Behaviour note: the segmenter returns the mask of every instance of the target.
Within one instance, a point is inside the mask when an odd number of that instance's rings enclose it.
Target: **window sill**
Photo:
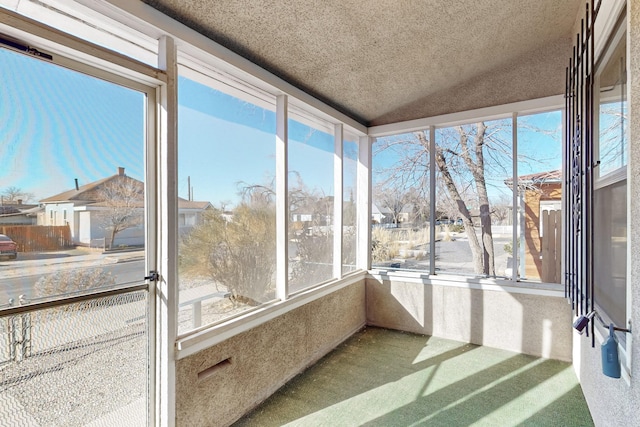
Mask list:
[[[558,297],[565,298],[564,285],[552,283],[522,282],[498,278],[481,278],[450,274],[429,275],[428,273],[424,273],[413,271],[404,271],[377,269],[369,270],[369,277],[385,280],[390,280],[407,282],[412,283],[419,283],[442,286],[449,286],[491,291]]]
[[[348,274],[341,279],[332,281],[318,286],[301,291],[291,296],[285,301],[277,301],[266,304],[256,309],[224,321],[196,330],[177,339],[175,345],[175,359],[180,360],[258,326],[286,313],[360,281],[366,277],[366,271],[357,271]]]

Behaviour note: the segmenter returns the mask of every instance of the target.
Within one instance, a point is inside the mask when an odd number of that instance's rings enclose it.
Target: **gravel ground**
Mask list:
[[[51,309],[45,311],[51,312],[57,310],[58,317],[85,315],[97,316],[103,321],[105,334],[98,328],[88,337],[47,348],[42,342],[36,345],[36,335],[45,332],[51,313],[41,312],[44,316],[33,315],[32,326],[34,343],[31,355],[18,362],[6,362],[0,365],[0,404],[12,404],[18,408],[0,408],[4,415],[0,422],[1,426],[25,425],[26,419],[29,425],[52,426],[81,426],[115,411],[141,399],[147,400],[148,374],[148,337],[145,317],[146,300],[117,302],[112,299],[102,306],[92,307],[77,305],[66,309]],[[131,415],[132,425],[146,425],[146,413]],[[6,340],[6,319],[2,319],[2,339]],[[122,322],[122,327],[114,328],[113,322]]]

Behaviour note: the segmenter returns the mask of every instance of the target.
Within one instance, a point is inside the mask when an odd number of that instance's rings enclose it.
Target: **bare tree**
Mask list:
[[[411,198],[410,192],[401,186],[394,180],[387,180],[378,184],[377,184],[374,190],[374,199],[379,208],[385,208],[391,212],[393,223],[398,226],[400,215],[410,202]]]
[[[512,213],[513,198],[507,194],[501,194],[497,199],[492,202],[492,216],[498,224],[502,224],[509,221],[509,219]]]
[[[415,138],[410,135],[401,135],[396,137],[389,137],[377,141],[374,150],[374,156],[382,152],[397,160],[391,168],[384,167],[376,171],[375,175],[378,180],[374,187],[374,199],[378,207],[385,208],[392,212],[393,222],[397,224],[401,212],[408,209],[411,205],[412,222],[428,219],[430,202],[429,191],[429,164],[427,154],[423,147],[418,144]]]
[[[34,198],[34,193],[27,192],[18,187],[14,186],[11,186],[4,189],[0,195],[3,203],[16,203],[20,200],[27,202]]]
[[[488,128],[482,121],[472,126],[455,126],[455,130],[457,138],[445,137],[436,145],[435,160],[438,170],[450,197],[456,203],[463,222],[473,256],[475,273],[495,276],[495,256],[491,226],[491,213],[487,187],[485,158],[486,144],[490,141]],[[471,213],[469,209],[470,201],[464,199],[459,187],[467,183],[473,185],[479,212],[481,233],[481,239],[476,235]],[[422,146],[429,147],[429,142],[425,132],[416,132],[416,136]]]
[[[98,215],[101,220],[103,228],[110,231],[109,249],[113,249],[114,242],[117,234],[127,229],[139,226],[143,223],[144,186],[142,182],[127,176],[119,176],[101,186],[98,190],[98,205],[105,209],[100,211]]]
[[[428,132],[417,132],[386,139],[375,147],[377,151],[390,151],[390,156],[395,162],[384,171],[385,179],[392,179],[402,183],[410,183],[423,194],[424,199],[430,199],[427,193],[429,178],[429,156],[433,154],[438,174],[437,187],[441,188],[438,210],[449,217],[456,216],[462,218],[474,261],[474,271],[478,274],[495,275],[495,259],[491,221],[491,211],[488,190],[494,178],[501,183],[509,174],[507,167],[512,164],[510,140],[502,136],[509,134],[505,130],[508,124],[501,122],[494,122],[488,126],[482,122],[470,125],[458,126],[439,130],[435,152],[431,152]],[[474,226],[474,219],[480,223],[480,234],[477,236]],[[447,205],[454,207],[447,210]]]

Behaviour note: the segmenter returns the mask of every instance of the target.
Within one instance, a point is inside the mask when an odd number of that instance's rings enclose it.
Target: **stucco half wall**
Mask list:
[[[218,344],[176,362],[176,426],[214,426],[229,425],[268,397],[293,377],[318,360],[365,325],[365,291],[364,279],[300,307]]]
[[[475,285],[465,282],[440,282],[436,284],[421,279],[415,280],[390,279],[383,276],[366,278],[367,324],[478,344],[548,358],[571,361],[572,353],[572,317],[571,308],[560,290],[532,290],[504,287],[496,285]]]

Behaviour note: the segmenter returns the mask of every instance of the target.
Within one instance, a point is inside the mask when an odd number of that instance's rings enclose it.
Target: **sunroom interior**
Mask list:
[[[640,44],[640,3],[634,0],[567,0],[464,2],[253,1],[159,0],[0,0],[1,117],[6,143],[1,149],[0,189],[23,187],[33,204],[29,213],[16,202],[0,214],[0,235],[14,233],[19,249],[17,260],[0,263],[7,289],[0,294],[1,333],[7,346],[0,355],[0,414],[12,425],[434,425],[535,425],[537,410],[546,414],[545,422],[573,420],[576,425],[630,425],[640,417],[639,350],[632,325],[640,322],[637,245],[630,219],[640,210],[638,167]],[[483,391],[524,378],[508,376],[547,363],[575,383],[584,414],[576,415],[565,390],[531,412]],[[468,378],[500,369],[505,375],[479,384],[460,380],[449,391],[464,395],[434,406],[436,379],[463,369],[443,363],[472,350],[485,358],[467,361]],[[23,214],[30,227],[62,228],[70,243],[56,251],[28,248],[24,226],[8,221]],[[386,393],[417,393],[392,414],[374,401]],[[518,384],[527,400],[554,388],[553,375],[545,373],[546,388]],[[300,376],[335,362],[345,364],[330,379]],[[323,390],[331,396],[316,408],[297,392],[323,399]],[[336,389],[367,384],[342,399]],[[374,380],[357,377],[370,371],[387,373]],[[607,366],[604,350],[614,348],[615,362]],[[296,407],[280,419],[274,407]],[[411,378],[418,388],[403,390],[401,381]],[[392,375],[386,366],[407,358]],[[400,351],[385,359],[371,353]],[[412,372],[429,360],[430,371]]]

